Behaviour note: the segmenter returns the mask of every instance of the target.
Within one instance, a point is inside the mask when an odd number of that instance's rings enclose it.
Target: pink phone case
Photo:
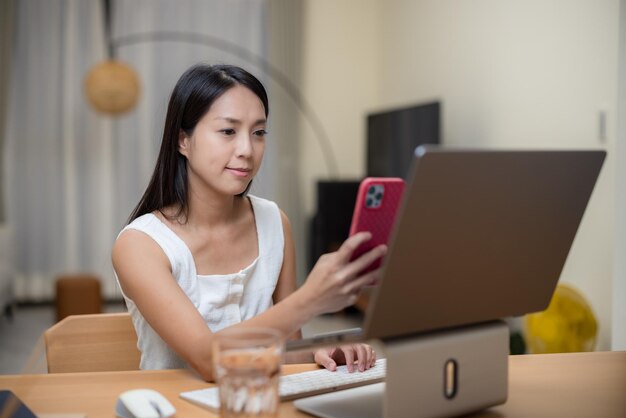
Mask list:
[[[364,253],[381,244],[387,244],[391,234],[399,206],[401,202],[404,188],[404,180],[400,178],[365,178],[360,184],[350,230],[350,236],[362,231],[370,231],[373,238],[356,249],[351,259],[355,259]],[[378,259],[361,272],[364,273],[380,267],[383,259]]]

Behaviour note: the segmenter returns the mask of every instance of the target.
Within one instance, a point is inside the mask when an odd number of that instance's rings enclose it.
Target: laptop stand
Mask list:
[[[506,402],[508,390],[508,369],[509,337],[508,328],[501,320],[488,323],[432,333],[413,338],[383,342],[387,362],[386,382],[302,399],[293,402],[297,408],[314,415],[325,418],[412,417],[445,417],[473,412]]]

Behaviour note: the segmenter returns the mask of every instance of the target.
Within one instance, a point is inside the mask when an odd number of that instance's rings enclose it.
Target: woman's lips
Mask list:
[[[226,170],[227,170],[234,175],[238,177],[246,177],[250,175],[251,171],[251,169],[245,168],[233,168],[227,167]]]

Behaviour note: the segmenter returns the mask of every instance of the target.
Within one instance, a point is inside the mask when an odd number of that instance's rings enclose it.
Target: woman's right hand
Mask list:
[[[336,252],[325,254],[321,256],[311,272],[301,290],[306,292],[314,306],[319,309],[320,314],[338,311],[355,303],[361,290],[364,286],[377,280],[381,272],[381,268],[362,274],[360,273],[374,261],[386,254],[387,249],[386,245],[380,245],[365,253],[355,260],[350,261],[353,252],[363,243],[371,239],[371,234],[367,232],[360,232],[348,238]]]

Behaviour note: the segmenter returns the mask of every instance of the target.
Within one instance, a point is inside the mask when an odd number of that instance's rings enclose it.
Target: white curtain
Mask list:
[[[104,48],[101,10],[97,2],[66,1],[62,0],[38,1],[18,1],[15,44],[5,148],[7,220],[14,232],[14,259],[17,278],[15,288],[18,299],[42,299],[51,297],[54,276],[68,272],[87,271],[104,274],[107,270],[107,248],[111,241],[112,216],[110,209],[112,192],[109,173],[113,171],[111,132],[111,122],[96,115],[87,108],[81,90],[81,82],[87,70],[104,56]]]
[[[105,297],[119,297],[110,261],[110,249],[117,234],[147,185],[158,152],[169,95],[177,79],[188,66],[199,62],[236,64],[247,68],[271,86],[263,69],[221,48],[178,42],[147,42],[119,47],[117,57],[134,67],[140,76],[142,93],[138,106],[128,114],[114,119],[98,115],[87,106],[82,89],[83,78],[90,68],[106,57],[102,4],[96,0],[20,0],[18,4],[16,44],[6,131],[6,147],[4,152],[7,219],[15,234],[16,293],[19,300],[50,299],[53,295],[54,278],[60,274],[78,272],[96,273],[101,277]],[[259,56],[267,53],[266,0],[119,0],[113,2],[113,39],[119,39],[127,35],[157,31],[178,31],[205,34],[228,40]],[[260,177],[255,182],[255,193],[274,199],[277,179],[293,177],[293,172],[283,177],[275,172],[278,141],[269,147]]]

